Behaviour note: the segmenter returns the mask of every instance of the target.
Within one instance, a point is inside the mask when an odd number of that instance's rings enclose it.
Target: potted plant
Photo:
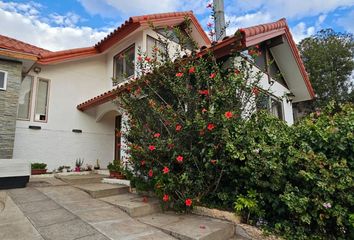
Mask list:
[[[114,160],[113,163],[109,163],[109,165],[107,167],[110,173],[110,178],[123,179],[125,179],[125,177],[122,172],[122,168],[119,162],[118,162]]]
[[[95,170],[99,170],[100,169],[99,158],[98,160],[97,158],[96,163],[94,167]]]
[[[80,172],[81,170],[81,166],[82,166],[84,161],[82,160],[80,159],[82,158],[78,158],[77,160],[76,158],[75,168],[75,172]]]
[[[31,166],[31,175],[34,175],[45,174],[47,170],[47,168],[46,170],[47,164],[43,163],[32,163]]]

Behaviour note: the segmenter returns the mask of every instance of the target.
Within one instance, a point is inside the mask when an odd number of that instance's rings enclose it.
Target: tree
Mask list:
[[[353,95],[353,83],[351,77],[354,67],[354,41],[353,34],[345,33],[338,33],[331,29],[323,29],[312,36],[304,39],[299,43],[298,47],[303,61],[310,78],[312,85],[317,96],[316,100],[311,105],[312,110],[316,107],[324,107],[329,101],[334,100],[338,102],[354,101],[350,96]]]

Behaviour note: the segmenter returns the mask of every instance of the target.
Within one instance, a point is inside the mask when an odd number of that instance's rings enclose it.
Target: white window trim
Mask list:
[[[119,81],[116,79],[118,81],[115,83],[112,82],[113,87],[118,85],[122,83],[135,76],[136,72],[136,45],[137,44],[133,43],[121,51],[113,57],[113,78],[116,78],[117,70],[116,67],[116,62],[120,55],[125,53],[128,52],[129,49],[133,48],[134,50],[134,72],[131,76],[127,76],[121,81]],[[126,68],[126,63],[124,60],[124,67],[122,68]]]
[[[33,121],[36,122],[47,123],[48,121],[49,105],[50,91],[51,81],[49,79],[43,78],[38,77],[36,83],[35,103],[35,105],[33,117]],[[39,82],[40,80],[47,81],[48,83],[48,91],[47,95],[46,110],[46,120],[36,120],[36,116],[37,102],[37,97],[39,86]]]
[[[29,98],[30,98],[29,105],[28,114],[28,118],[19,118],[18,116],[18,112],[17,115],[17,120],[24,121],[30,121],[31,117],[32,108],[32,104],[33,98],[35,81],[35,77],[31,75],[29,75],[27,76],[32,78],[30,89],[30,93],[31,91]]]
[[[0,90],[6,91],[7,87],[7,80],[8,72],[3,70],[0,70],[0,72],[3,72],[4,74],[4,86],[2,87],[0,87]]]

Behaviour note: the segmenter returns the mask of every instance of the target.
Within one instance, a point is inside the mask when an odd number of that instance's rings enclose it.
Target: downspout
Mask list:
[[[226,37],[226,28],[225,19],[224,4],[224,0],[214,0],[213,2],[214,6],[215,22],[215,27],[216,41],[221,40],[225,37]]]

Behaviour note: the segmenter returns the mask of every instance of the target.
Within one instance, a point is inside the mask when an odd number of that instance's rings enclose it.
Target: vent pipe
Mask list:
[[[225,12],[224,14],[224,0],[213,0],[215,17],[215,28],[216,40],[220,40],[224,38],[226,35]]]

